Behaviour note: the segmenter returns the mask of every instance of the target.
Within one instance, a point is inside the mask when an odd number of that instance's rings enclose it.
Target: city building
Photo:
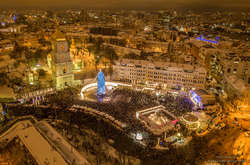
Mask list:
[[[73,64],[73,70],[77,71],[81,71],[83,67],[82,54],[83,53],[79,52],[76,46],[74,38],[73,37],[71,42],[70,49],[70,56],[72,60]]]
[[[68,86],[70,86],[74,85],[74,75],[72,71],[73,66],[72,61],[70,57],[69,50],[68,42],[67,42],[66,38],[63,33],[58,30],[56,30],[52,37],[52,52],[48,57],[48,64],[52,71],[52,79],[56,89],[62,89]]]
[[[221,60],[223,56],[225,53],[221,50],[217,48],[217,44],[212,43],[208,42],[204,42],[199,40],[191,39],[189,44],[186,45],[186,50],[187,52],[192,54],[197,60],[197,62],[203,65],[207,71],[207,73],[209,77],[212,76],[218,80],[220,80],[221,76],[223,73],[223,68],[221,62]]]
[[[169,87],[169,88],[174,87],[182,87],[191,89],[192,88],[204,88],[206,76],[206,69],[197,65],[181,64],[165,62],[153,62],[141,60],[122,59],[122,60],[115,62],[117,63],[113,66],[114,70],[114,79],[122,81],[129,82],[133,84],[145,84],[149,86],[152,85],[160,86],[164,88]]]
[[[238,78],[243,80],[249,87],[250,83],[250,69],[249,71],[250,65],[250,54],[248,53],[236,54],[232,52],[227,55],[222,62],[223,64],[223,68],[225,76],[226,75],[234,75],[238,77]]]

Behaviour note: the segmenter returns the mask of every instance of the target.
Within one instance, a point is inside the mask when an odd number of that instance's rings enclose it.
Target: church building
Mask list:
[[[50,55],[48,57],[48,64],[51,69],[53,83],[57,90],[63,89],[67,87],[75,85],[74,84],[74,75],[72,71],[73,66],[72,61],[70,57],[69,50],[69,45],[67,41],[66,37],[61,31],[57,30],[56,31],[52,36],[52,51]]]

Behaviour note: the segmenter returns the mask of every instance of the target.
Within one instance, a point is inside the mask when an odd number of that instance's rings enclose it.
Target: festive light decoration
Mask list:
[[[14,15],[13,17],[13,21],[15,24],[16,19],[16,15]]]
[[[143,140],[142,134],[138,132],[136,135],[136,140]]]
[[[196,38],[197,40],[204,41],[212,43],[218,44],[218,42],[219,38],[217,37],[216,36],[216,41],[210,40],[204,38],[202,34],[201,36]]]
[[[203,104],[202,104],[200,96],[195,93],[194,91],[190,90],[190,92],[191,100],[195,103],[193,104],[200,106],[198,107],[203,108]]]
[[[100,70],[97,76],[97,95],[105,95],[106,91],[105,81],[105,77],[102,71],[103,70]]]

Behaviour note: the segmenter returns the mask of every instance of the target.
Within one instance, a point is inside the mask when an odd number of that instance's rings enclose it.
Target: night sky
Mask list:
[[[133,9],[140,8],[158,8],[162,9],[170,7],[183,7],[187,6],[196,7],[227,7],[242,8],[240,7],[246,8],[250,8],[250,0],[1,0],[0,2],[0,6],[3,7],[87,7],[87,8],[91,7],[96,8],[135,8]]]

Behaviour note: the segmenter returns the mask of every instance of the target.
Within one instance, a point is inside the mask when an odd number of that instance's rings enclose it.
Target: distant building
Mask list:
[[[83,67],[82,54],[83,53],[79,52],[76,46],[74,38],[72,38],[70,49],[70,56],[72,60],[73,64],[73,70],[77,71],[81,71]]]
[[[52,77],[53,83],[57,90],[58,89],[62,89],[68,86],[72,86],[74,83],[74,75],[72,71],[73,66],[72,65],[72,61],[69,54],[69,47],[66,38],[63,33],[57,30],[53,35],[52,38],[52,52],[49,56],[48,59],[49,66],[52,70]]]
[[[151,84],[155,84],[159,85],[163,87],[171,87],[200,88],[204,88],[205,86],[206,72],[205,68],[194,65],[194,66],[186,64],[180,64],[165,62],[153,62],[141,60],[135,60],[123,59],[115,63],[114,67],[114,78],[121,81],[126,81],[135,84],[140,84],[140,83],[149,85]]]
[[[0,32],[5,33],[22,33],[27,26],[25,25],[20,25],[18,26],[13,26],[4,28],[0,28]]]
[[[228,96],[234,98],[232,97],[239,96],[237,97],[248,96],[246,97],[250,98],[249,96],[250,92],[250,86],[245,83],[244,80],[240,79],[235,75],[225,75],[224,88],[228,95]]]
[[[207,75],[215,77],[218,81],[222,77],[221,75],[223,74],[223,70],[220,60],[221,62],[222,57],[224,53],[223,51],[217,48],[217,46],[208,42],[204,42],[195,40],[190,40],[190,44],[189,42],[186,47],[188,53],[191,53],[197,60],[200,64],[204,65],[204,66],[207,71]]]
[[[234,54],[228,54],[222,62],[223,64],[224,74],[230,75],[234,75],[238,77],[238,78],[243,80],[249,87],[250,85],[250,54],[248,53],[249,54],[245,53],[247,54],[242,54],[238,55]]]

